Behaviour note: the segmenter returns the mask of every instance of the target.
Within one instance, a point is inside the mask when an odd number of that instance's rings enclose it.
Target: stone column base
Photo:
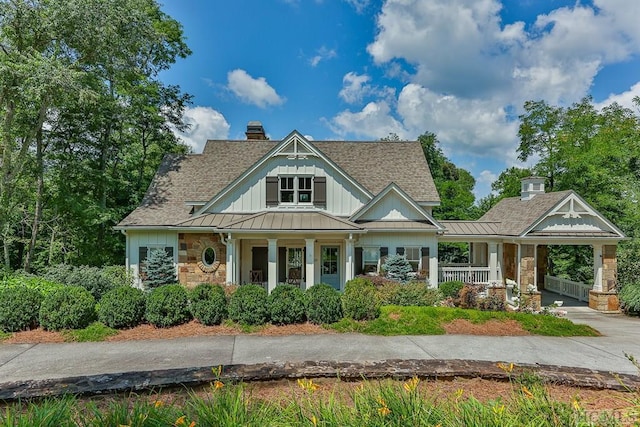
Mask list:
[[[616,313],[620,312],[619,301],[617,292],[613,291],[606,292],[590,290],[589,293],[589,307],[600,312],[609,313]]]
[[[537,291],[533,291],[531,292],[521,293],[520,298],[520,303],[521,309],[526,309],[524,308],[530,309],[535,312],[541,311],[541,292]]]
[[[503,301],[506,301],[506,287],[502,286],[495,286],[491,287],[487,287],[487,294],[490,298],[494,296],[498,298]]]

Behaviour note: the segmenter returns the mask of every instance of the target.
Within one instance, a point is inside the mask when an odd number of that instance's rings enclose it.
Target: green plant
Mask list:
[[[172,256],[171,256],[163,249],[152,249],[146,261],[146,278],[143,283],[149,288],[156,288],[163,285],[172,284],[176,283],[176,272]]]
[[[75,286],[69,286],[57,289],[45,296],[42,302],[39,314],[39,321],[41,326],[47,330],[78,329],[86,327],[95,319],[96,315],[95,307],[96,303],[95,299],[91,293],[84,288]]]
[[[306,290],[305,295],[307,311],[306,313],[309,321],[316,324],[330,324],[339,321],[343,316],[341,297],[339,292],[334,288],[327,284],[321,283],[314,285],[310,288]]]
[[[431,288],[424,282],[411,282],[404,285],[400,285],[391,299],[390,304],[404,306],[432,306],[442,299],[440,292],[436,289]]]
[[[104,341],[107,337],[115,335],[119,332],[115,329],[111,328],[100,322],[93,322],[85,328],[65,331],[63,333],[65,341],[82,342],[95,342]]]
[[[131,327],[139,325],[144,320],[146,297],[142,290],[128,286],[123,286],[111,290],[104,294],[97,307],[98,315],[98,319],[107,326],[118,329]]]
[[[112,289],[123,284],[120,279],[116,276],[113,270],[107,270],[96,267],[84,266],[73,266],[65,264],[56,265],[48,267],[44,272],[45,279],[71,286],[78,286],[89,290],[96,300],[100,300],[102,295]]]
[[[158,327],[168,327],[178,325],[186,322],[191,319],[191,315],[188,305],[188,298],[187,291],[180,285],[164,285],[154,289],[147,296],[145,316],[148,322]]]
[[[478,309],[485,311],[506,311],[506,302],[503,297],[496,295],[490,295],[485,298],[479,299],[478,302]]]
[[[461,281],[448,281],[440,283],[438,287],[440,291],[444,298],[452,298],[456,299],[460,296],[460,292],[464,286],[464,283]]]
[[[14,287],[0,287],[0,331],[13,332],[30,329],[37,327],[40,307],[43,299],[43,295],[39,290],[22,286],[16,286]]]
[[[619,297],[621,309],[625,312],[629,314],[640,314],[640,282],[638,283],[630,283],[624,286],[619,292]]]
[[[217,285],[203,283],[198,285],[191,291],[190,298],[190,305],[193,316],[201,323],[205,325],[218,325],[228,316],[227,305],[227,301],[225,291],[221,286]]]
[[[472,308],[477,308],[478,304],[479,292],[479,286],[470,284],[465,284],[459,293],[460,297],[459,307],[467,309]]]
[[[386,277],[390,279],[398,282],[403,284],[407,282],[409,275],[413,270],[411,265],[404,255],[393,254],[387,257],[385,262],[381,268],[386,272]]]
[[[272,323],[282,325],[300,323],[304,322],[306,317],[306,309],[304,293],[296,286],[288,285],[278,285],[271,293],[268,298],[268,303],[270,318]]]
[[[371,282],[366,279],[360,278],[355,278],[345,283],[345,290],[342,296],[343,316],[356,320],[368,320],[376,318],[380,312],[380,302],[374,286]]]
[[[261,325],[268,321],[268,314],[267,292],[263,287],[256,285],[245,285],[239,287],[230,297],[228,308],[230,319],[241,324],[256,325]]]

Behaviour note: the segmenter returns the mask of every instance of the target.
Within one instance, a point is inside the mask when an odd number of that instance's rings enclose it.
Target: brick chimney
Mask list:
[[[246,134],[247,140],[267,140],[265,132],[261,122],[259,121],[250,121],[247,126]]]
[[[545,182],[545,177],[536,177],[532,176],[521,179],[521,200],[530,200],[538,194],[545,194],[545,187],[544,189]]]

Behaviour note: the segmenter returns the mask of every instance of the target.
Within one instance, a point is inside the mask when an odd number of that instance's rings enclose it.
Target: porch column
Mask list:
[[[497,281],[499,276],[498,273],[498,244],[495,242],[488,242],[488,251],[489,281]]]
[[[348,239],[345,239],[345,283],[350,280],[354,278],[354,240],[351,234]]]
[[[237,284],[236,279],[236,274],[237,268],[235,264],[237,263],[236,254],[236,239],[227,238],[226,243],[226,284]]]
[[[308,289],[315,284],[314,283],[315,267],[314,256],[315,239],[305,239],[306,265],[305,275],[306,279],[305,284],[305,289]]]
[[[437,242],[433,245],[431,245],[429,260],[429,287],[434,288],[438,288],[438,246]]]
[[[267,239],[268,245],[268,292],[270,293],[276,286],[278,281],[278,277],[277,260],[278,256],[277,239]]]
[[[604,291],[603,286],[603,246],[600,244],[593,244],[593,263],[594,279],[593,290],[600,292]]]

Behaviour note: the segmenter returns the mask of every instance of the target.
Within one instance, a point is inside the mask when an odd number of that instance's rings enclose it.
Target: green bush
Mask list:
[[[375,285],[377,297],[381,305],[390,305],[394,304],[394,300],[399,290],[402,285],[400,283],[392,281],[388,281],[380,285]]]
[[[460,296],[460,292],[464,286],[464,283],[460,281],[448,281],[439,284],[439,289],[444,298],[452,298],[456,299]]]
[[[176,283],[176,272],[173,257],[168,254],[164,249],[154,249],[150,251],[149,256],[146,261],[146,278],[143,283],[149,288],[156,288],[163,285],[172,284]]]
[[[191,313],[189,309],[187,292],[182,285],[175,284],[161,286],[152,290],[147,296],[145,316],[148,322],[157,327],[168,327],[178,325],[186,322],[191,319]]]
[[[229,318],[235,322],[250,325],[260,325],[265,324],[268,320],[268,300],[267,293],[262,286],[254,285],[242,285],[230,297],[228,308],[229,314]]]
[[[631,283],[626,285],[620,290],[619,295],[620,304],[623,311],[629,314],[640,314],[640,283]]]
[[[78,329],[84,328],[90,324],[95,319],[96,315],[95,307],[96,303],[95,299],[89,291],[84,288],[75,286],[67,286],[55,290],[45,296],[42,302],[39,314],[39,321],[41,326],[47,330]]]
[[[50,266],[45,270],[43,275],[45,279],[71,286],[78,286],[89,290],[97,301],[108,291],[124,284],[111,270],[105,270],[97,267],[81,266],[73,266],[65,264]]]
[[[436,289],[431,288],[424,282],[411,282],[404,285],[400,285],[391,299],[391,304],[403,306],[433,306],[442,299],[441,293]]]
[[[221,286],[204,283],[198,285],[191,291],[190,298],[190,305],[193,316],[201,323],[208,326],[220,324],[227,316],[227,301],[225,291]]]
[[[380,312],[380,302],[374,286],[369,280],[362,278],[354,278],[346,283],[344,292],[342,296],[342,304],[344,316],[355,320],[369,320],[377,318]]]
[[[272,323],[282,325],[289,324],[304,323],[306,316],[306,307],[304,294],[297,286],[287,285],[278,285],[271,293],[268,298],[268,305],[270,317]]]
[[[382,268],[386,273],[386,277],[391,280],[396,281],[403,284],[407,282],[409,275],[413,270],[411,265],[404,255],[393,254],[393,255],[388,256]]]
[[[48,280],[44,278],[28,274],[17,274],[9,276],[9,274],[0,281],[0,287],[17,287],[23,286],[32,289],[37,289],[44,295],[46,295],[54,290],[65,286],[64,284]]]
[[[317,324],[328,324],[338,322],[343,317],[341,296],[339,292],[330,285],[321,283],[317,284],[306,290],[305,295],[307,311],[307,317],[310,322]]]
[[[104,294],[98,305],[98,317],[99,321],[112,328],[120,329],[133,327],[139,325],[144,319],[145,312],[146,296],[142,290],[128,286],[121,286],[110,291]]]
[[[506,311],[506,302],[503,297],[496,295],[491,295],[479,300],[478,303],[478,309],[484,311]]]
[[[37,327],[40,307],[43,299],[42,293],[36,289],[31,288],[24,286],[15,286],[13,287],[0,287],[0,331],[9,332],[13,332],[35,328]]]

